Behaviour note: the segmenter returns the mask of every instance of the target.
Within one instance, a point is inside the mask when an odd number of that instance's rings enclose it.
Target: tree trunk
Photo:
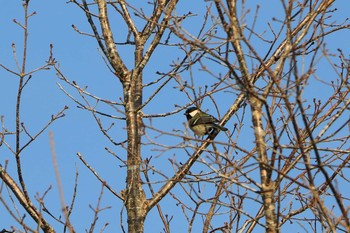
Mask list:
[[[143,128],[142,119],[142,113],[140,109],[142,105],[142,73],[137,69],[132,71],[123,84],[124,96],[126,115],[126,121],[128,133],[127,172],[125,204],[127,209],[128,219],[128,232],[138,233],[143,232],[146,213],[145,206],[146,199],[141,180],[140,171],[142,159],[141,154],[141,137]],[[142,45],[136,46],[135,57],[135,66],[141,61],[143,52]]]

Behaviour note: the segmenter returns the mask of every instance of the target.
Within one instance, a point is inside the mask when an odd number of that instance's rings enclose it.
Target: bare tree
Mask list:
[[[3,184],[0,198],[7,211],[25,231],[57,232],[53,224],[60,223],[65,231],[76,232],[76,224],[70,216],[80,210],[73,208],[77,195],[78,180],[76,179],[72,200],[68,206],[63,197],[64,188],[57,165],[54,139],[50,140],[64,218],[50,211],[44,197],[33,200],[28,192],[22,169],[21,153],[56,120],[63,117],[67,107],[53,115],[49,123],[35,134],[26,129],[27,123],[21,122],[21,106],[22,92],[35,72],[53,68],[60,80],[59,87],[79,108],[91,113],[103,136],[108,139],[112,148],[105,146],[107,152],[115,157],[125,170],[126,185],[120,192],[101,176],[93,163],[89,163],[81,152],[77,156],[102,185],[89,231],[93,233],[102,210],[101,199],[105,192],[109,192],[122,203],[127,213],[127,230],[122,219],[124,208],[120,210],[120,227],[125,232],[145,232],[148,213],[155,207],[164,232],[178,231],[199,232],[280,232],[294,224],[308,232],[350,232],[348,184],[346,173],[349,166],[349,97],[349,62],[342,50],[332,51],[327,46],[327,38],[350,28],[348,22],[339,23],[332,19],[337,13],[332,0],[314,1],[279,1],[279,11],[264,19],[259,11],[270,6],[248,5],[247,1],[204,1],[195,6],[174,0],[161,0],[144,3],[133,3],[129,1],[71,1],[85,16],[92,31],[84,32],[75,24],[73,29],[79,34],[94,38],[111,73],[118,80],[121,92],[116,99],[107,99],[91,93],[86,86],[73,81],[55,59],[51,47],[49,59],[42,67],[28,72],[26,66],[29,11],[29,0],[23,2],[25,12],[24,23],[14,21],[24,30],[23,59],[19,62],[13,45],[18,72],[0,63],[3,69],[19,78],[16,107],[15,132],[8,130],[3,120],[0,145],[13,153],[17,174],[10,174],[5,166],[1,167],[0,178],[13,196],[36,223],[32,226],[12,212],[17,206],[3,198]],[[227,133],[214,131],[206,138],[195,137],[187,130],[180,130],[184,117],[177,114],[193,104],[204,111],[210,106],[210,114],[217,115],[221,124],[230,129]],[[165,198],[174,205],[174,211],[161,203]],[[164,111],[159,104],[164,96],[169,102]],[[15,147],[7,140],[11,135],[15,135]],[[20,142],[24,135],[30,139],[23,146]],[[164,60],[171,63],[164,67],[156,67]],[[327,77],[322,74],[323,66],[328,66]],[[174,222],[188,222],[181,229]],[[125,151],[125,158],[115,151]],[[113,134],[111,129],[118,129],[118,135]],[[174,154],[171,159],[163,154]],[[101,231],[109,228],[107,223]]]
[[[173,32],[186,43],[209,55],[216,61],[228,69],[225,77],[233,79],[237,84],[240,94],[235,103],[246,100],[250,107],[251,123],[255,137],[255,147],[245,155],[242,163],[238,166],[231,164],[241,174],[238,183],[253,181],[254,190],[262,199],[260,210],[243,224],[250,233],[261,217],[265,218],[266,232],[278,232],[284,223],[311,209],[313,217],[326,231],[335,232],[339,230],[349,231],[348,209],[346,203],[347,198],[341,196],[341,192],[334,182],[339,171],[344,169],[348,162],[348,148],[340,149],[349,138],[348,132],[337,137],[331,128],[337,132],[344,132],[349,121],[348,117],[341,117],[349,106],[348,66],[348,62],[340,52],[340,66],[332,66],[335,70],[335,80],[325,80],[325,85],[332,87],[333,92],[323,103],[315,98],[305,97],[304,93],[309,91],[311,83],[322,81],[315,72],[320,56],[329,59],[331,55],[325,48],[325,36],[350,26],[346,24],[333,28],[326,21],[333,11],[330,7],[333,1],[323,1],[315,3],[307,1],[300,5],[295,1],[281,2],[284,18],[280,19],[281,26],[271,30],[273,37],[272,41],[258,34],[253,26],[244,26],[244,14],[239,15],[239,3],[230,1],[214,1],[218,15],[216,19],[226,35],[218,39],[216,30],[208,32],[202,37],[198,38],[188,33],[179,25],[173,28]],[[336,218],[333,211],[320,196],[331,195],[340,215]],[[270,49],[261,55],[255,47],[254,36]],[[255,163],[260,173],[260,182],[254,181],[254,176],[249,174]],[[293,195],[297,195],[303,204],[299,206],[293,200]],[[330,142],[337,144],[336,149],[330,149],[325,145]],[[285,204],[286,200],[290,200],[291,209]],[[232,157],[226,157],[226,161],[232,161]],[[249,170],[245,170],[243,166],[248,166]],[[243,185],[245,192],[249,189]],[[332,127],[338,121],[339,125]],[[215,199],[221,197],[216,194]],[[233,175],[229,174],[227,179]]]

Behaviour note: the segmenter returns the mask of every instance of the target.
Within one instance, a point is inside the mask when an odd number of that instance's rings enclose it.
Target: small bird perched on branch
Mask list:
[[[209,134],[215,129],[217,129],[223,131],[227,131],[228,129],[215,123],[219,122],[216,118],[206,113],[195,107],[189,107],[184,114],[186,117],[190,128],[196,135],[201,136]]]

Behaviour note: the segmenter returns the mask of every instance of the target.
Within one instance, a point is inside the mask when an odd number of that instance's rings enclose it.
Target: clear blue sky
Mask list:
[[[56,83],[60,83],[77,98],[77,93],[63,82],[58,79],[54,71],[41,71],[33,76],[23,94],[22,120],[30,132],[35,133],[50,120],[51,116],[61,110],[65,105],[69,106],[65,117],[56,122],[22,153],[22,158],[25,177],[31,197],[40,196],[51,186],[53,187],[45,199],[50,209],[57,215],[61,210],[50,148],[48,132],[53,131],[61,178],[63,183],[66,203],[70,203],[76,170],[79,171],[78,195],[72,220],[78,232],[83,232],[89,225],[93,218],[93,213],[88,205],[95,207],[102,186],[78,159],[76,153],[81,152],[87,160],[112,187],[118,192],[125,188],[125,168],[121,168],[121,163],[106,152],[104,148],[108,147],[125,159],[125,151],[115,148],[100,132],[98,126],[89,112],[76,108],[76,104],[61,91]],[[28,59],[27,71],[43,66],[49,55],[49,45],[54,44],[54,56],[61,66],[62,71],[71,81],[75,81],[82,86],[88,86],[88,91],[103,98],[117,101],[122,94],[119,81],[110,73],[100,55],[96,41],[92,38],[79,35],[70,26],[75,24],[81,31],[90,32],[85,16],[74,4],[66,4],[66,1],[49,0],[45,1],[31,0],[30,11],[38,12],[30,19]],[[10,44],[15,43],[19,59],[22,55],[22,30],[14,23],[13,18],[23,23],[23,10],[20,1],[2,0],[0,11],[0,64],[16,69]],[[15,107],[18,78],[0,69],[0,115],[4,116],[6,128],[10,131],[15,131]],[[176,84],[172,82],[166,92],[161,92],[154,102],[144,109],[144,114],[156,114],[175,110],[175,104],[182,106],[190,102],[185,95],[177,90],[171,91]],[[105,190],[101,207],[111,206],[113,208],[101,212],[98,230],[107,220],[110,224],[105,232],[119,232],[121,201]],[[178,51],[171,51],[160,49],[151,61],[151,66],[146,69],[144,77],[145,83],[157,78],[156,71],[168,72],[170,62],[184,55]],[[153,120],[156,127],[174,134],[184,130],[185,119],[181,112],[165,119]],[[150,146],[145,146],[143,152],[144,158],[153,156],[156,166],[164,168],[163,172],[171,176],[172,170],[168,161],[174,154],[157,152]],[[339,47],[346,49],[350,47],[350,32],[346,31],[327,38],[327,44],[334,50]],[[257,29],[263,31],[267,30],[264,20],[268,21],[279,8],[269,3],[269,7],[262,7]],[[13,154],[3,145],[0,149],[0,163],[5,165],[5,160],[9,160],[8,172],[15,177],[15,163]],[[146,232],[161,232],[162,225],[154,209],[149,215],[146,222]],[[336,1],[338,10],[337,19],[341,21],[348,17],[350,8],[347,1]],[[223,114],[234,100],[235,93],[227,94],[220,98],[220,113]],[[0,204],[0,229],[8,228],[14,223]],[[113,134],[115,141],[124,141],[123,121],[116,121]],[[161,203],[166,214],[172,214],[177,208],[168,196]],[[177,11],[200,13],[205,10],[204,6],[190,6],[183,4]],[[159,143],[170,144],[180,143],[181,139],[169,136],[158,137]],[[172,223],[187,230],[187,224],[184,219],[175,217]],[[130,68],[132,56],[126,48],[122,53]],[[119,115],[114,109],[100,105],[99,109],[114,115]],[[206,72],[194,70],[195,75],[204,79],[209,76]],[[250,148],[253,135],[241,135],[240,140],[247,140]],[[177,162],[185,161],[186,155],[176,154]],[[155,88],[145,89],[145,100]],[[205,109],[214,107],[208,99],[204,104]],[[6,137],[10,145],[14,148],[14,138]],[[326,77],[328,71],[320,66],[320,71]],[[234,118],[227,127],[232,131]],[[125,35],[121,37],[116,36],[117,40],[122,41]],[[126,228],[126,218],[124,209],[124,225]],[[103,123],[108,124],[111,120],[105,119]],[[113,26],[118,27],[118,23],[112,22]],[[267,48],[256,46],[262,51]],[[247,18],[252,19],[252,11]],[[29,139],[24,137],[22,144]],[[192,26],[187,24],[189,31]],[[349,50],[343,52],[349,55]],[[192,25],[194,29],[199,25]],[[224,139],[225,135],[218,137]],[[154,131],[149,134],[155,135]]]

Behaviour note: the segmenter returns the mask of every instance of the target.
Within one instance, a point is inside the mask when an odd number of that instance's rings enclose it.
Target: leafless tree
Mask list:
[[[277,11],[263,17],[261,11],[269,8],[269,2],[260,6],[242,1],[200,1],[197,5],[171,0],[134,3],[130,1],[82,0],[68,1],[84,13],[91,32],[82,31],[77,24],[72,27],[80,35],[94,38],[111,73],[118,80],[121,92],[116,99],[106,99],[91,93],[85,85],[73,81],[55,59],[51,49],[47,63],[34,71],[26,71],[26,58],[29,14],[29,0],[23,2],[25,10],[24,23],[16,22],[24,31],[24,53],[17,72],[0,63],[3,69],[19,78],[17,97],[15,132],[2,125],[1,144],[14,154],[17,174],[10,174],[5,166],[1,166],[0,177],[3,182],[0,199],[10,215],[27,231],[56,232],[51,222],[58,222],[64,226],[64,231],[75,232],[75,223],[70,216],[79,210],[73,208],[77,196],[75,191],[71,202],[68,206],[61,195],[63,219],[48,211],[44,198],[38,198],[38,204],[30,197],[22,170],[21,153],[56,120],[64,116],[65,108],[52,116],[51,121],[36,134],[29,132],[21,119],[21,94],[34,73],[51,68],[58,74],[60,88],[79,108],[91,113],[100,130],[113,147],[106,146],[106,152],[116,157],[125,169],[126,186],[120,192],[100,176],[93,163],[89,163],[81,152],[76,155],[100,182],[102,187],[89,232],[93,232],[101,211],[100,202],[105,192],[109,192],[125,206],[120,211],[122,216],[125,207],[127,215],[127,229],[122,218],[119,225],[124,232],[144,232],[148,213],[155,207],[165,232],[280,232],[294,224],[301,230],[308,232],[350,232],[348,181],[349,156],[349,61],[341,48],[333,52],[327,45],[328,38],[349,29],[348,21],[340,22],[333,19],[338,13],[333,0],[313,1],[275,1]],[[226,133],[214,131],[206,138],[195,137],[191,132],[173,124],[182,122],[186,119],[178,114],[193,104],[204,111],[211,105],[210,114],[217,115],[221,124],[230,129]],[[35,223],[33,228],[12,212],[14,207],[2,197],[5,185],[11,191],[7,194],[19,202]],[[157,105],[163,97],[169,99],[168,109],[161,112],[163,108]],[[161,203],[165,198],[174,204],[174,211]],[[179,229],[174,219],[182,219],[188,223]],[[50,139],[54,165],[56,158],[54,141]],[[59,178],[60,173],[55,166],[60,192],[64,189]],[[16,137],[14,148],[6,139],[12,135]],[[111,131],[115,122],[119,125],[117,137]],[[173,62],[162,68],[153,68],[164,61]],[[25,145],[19,144],[24,134],[30,139]],[[125,158],[113,151],[125,151]],[[327,68],[327,78],[322,70]],[[163,157],[173,153],[173,158]],[[116,115],[105,109],[113,109]],[[67,87],[77,91],[72,93]]]

